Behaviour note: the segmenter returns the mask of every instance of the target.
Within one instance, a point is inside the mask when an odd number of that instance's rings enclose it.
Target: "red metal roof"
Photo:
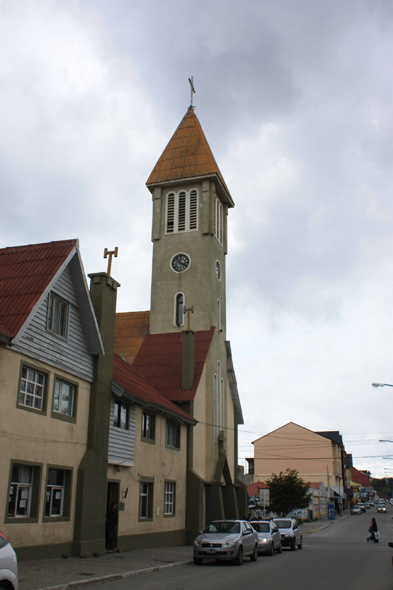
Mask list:
[[[156,164],[146,183],[148,186],[154,184],[171,181],[198,177],[203,176],[215,175],[219,178],[229,197],[231,200],[230,194],[203,131],[198,119],[193,109],[189,109],[176,130]]]
[[[164,394],[159,391],[145,378],[135,369],[122,359],[115,353],[113,368],[113,380],[131,396],[136,399],[149,406],[160,409],[165,412],[188,421],[195,424],[197,421],[168,399]]]
[[[15,337],[21,328],[46,288],[68,256],[76,245],[77,240],[69,240],[30,245],[0,249],[0,334]]]
[[[214,326],[209,331],[199,331],[195,333],[194,358],[195,367],[194,384],[191,390],[182,390],[182,333],[149,334],[149,311],[116,314],[115,346],[115,352],[147,379],[157,389],[174,402],[194,400],[215,330]]]
[[[194,352],[194,383],[191,390],[182,390],[182,333],[151,334],[146,337],[133,363],[133,367],[142,373],[153,385],[167,396],[170,400],[180,402],[194,400],[215,330],[214,326],[208,331],[199,331],[195,333]]]

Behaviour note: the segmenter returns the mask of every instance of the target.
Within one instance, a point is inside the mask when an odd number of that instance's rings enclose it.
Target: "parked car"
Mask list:
[[[390,499],[390,504],[393,505],[393,498]]]
[[[258,554],[258,534],[247,521],[235,520],[217,520],[210,523],[204,532],[203,532],[194,540],[193,555],[195,565],[200,565],[204,558],[213,558],[216,560],[231,560],[237,565],[241,565],[243,561],[243,556],[249,556],[252,561],[256,561]]]
[[[11,545],[3,534],[0,531],[0,588],[8,590],[18,590],[19,585],[18,582],[18,571],[16,554]]]
[[[374,501],[375,500],[371,499],[368,501],[371,507],[372,505],[374,508]]]
[[[259,542],[258,551],[260,553],[266,553],[273,557],[275,550],[280,554],[282,550],[281,535],[276,525],[271,521],[251,521],[250,523],[251,525],[257,533]]]
[[[299,550],[303,548],[302,534],[297,523],[294,519],[288,518],[278,518],[271,521],[276,525],[280,532],[281,536],[281,542],[283,547],[289,547],[294,551],[297,545]]]
[[[355,505],[351,507],[351,514],[355,515],[360,514],[362,513],[361,508],[357,505]]]

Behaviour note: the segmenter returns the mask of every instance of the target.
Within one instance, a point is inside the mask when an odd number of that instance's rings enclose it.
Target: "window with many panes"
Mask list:
[[[180,424],[173,422],[168,420],[166,424],[166,445],[173,448],[180,449],[180,431],[181,427]]]
[[[140,484],[139,512],[139,519],[152,519],[153,515],[153,483],[141,481]]]
[[[115,401],[114,408],[114,417],[113,426],[124,430],[128,430],[129,414],[129,406],[123,402],[119,401]]]
[[[164,500],[164,516],[171,516],[175,515],[175,494],[176,486],[175,482],[165,481]]]
[[[76,388],[74,385],[56,378],[55,385],[53,403],[53,411],[62,415],[70,417],[74,416],[75,403],[76,393]]]
[[[189,191],[181,191],[177,193],[173,192],[167,195],[166,222],[166,233],[174,233],[194,231],[198,229],[198,193],[196,189],[193,189]]]
[[[35,410],[44,411],[44,406],[45,384],[46,375],[30,367],[22,366],[21,377],[20,382],[18,404]]]
[[[52,293],[50,292],[48,302],[47,327],[46,329],[60,336],[65,337],[67,332],[68,310],[68,303],[67,303]]]
[[[14,462],[12,465],[10,486],[9,491],[7,515],[10,518],[29,518],[37,516],[37,501],[40,478],[40,467],[32,465]]]
[[[154,414],[143,412],[142,415],[142,438],[152,443],[155,439],[155,423],[156,417]]]

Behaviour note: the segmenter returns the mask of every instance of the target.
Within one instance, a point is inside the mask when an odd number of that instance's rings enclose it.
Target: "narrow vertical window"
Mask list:
[[[184,294],[180,293],[176,295],[175,304],[175,323],[178,327],[179,326],[183,325],[184,321]]]
[[[218,395],[217,378],[217,374],[214,374],[213,387],[214,410],[214,436],[215,440],[217,440],[219,432],[219,404]]]
[[[221,330],[221,313],[220,304],[220,300],[217,300],[217,329],[220,330]]]
[[[167,215],[166,232],[169,233],[173,233],[175,228],[174,229],[175,211],[175,195],[172,193],[167,196]]]
[[[186,229],[186,193],[182,191],[179,195],[178,217],[178,231],[185,231]]]
[[[223,207],[221,203],[220,202],[219,209],[219,240],[222,245],[223,242]]]
[[[197,192],[196,190],[192,190],[190,194],[190,230],[195,229],[197,229],[198,211],[198,197]]]
[[[219,408],[220,416],[220,430],[224,430],[224,380],[225,379],[221,378],[220,389],[220,410]]]

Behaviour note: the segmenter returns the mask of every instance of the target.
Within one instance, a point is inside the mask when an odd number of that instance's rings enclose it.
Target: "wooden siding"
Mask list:
[[[51,291],[58,295],[68,303],[68,320],[67,339],[55,335],[46,330],[46,325],[49,293],[32,319],[16,347],[19,351],[53,365],[74,375],[85,379],[89,381],[93,381],[93,357],[89,352],[81,321],[77,299],[70,271],[68,266],[60,276]]]
[[[121,429],[113,426],[114,418],[114,411],[115,401],[112,397],[111,404],[110,427],[109,434],[108,463],[125,466],[134,466],[135,437],[136,415],[135,404],[129,404],[129,429],[127,430]]]

